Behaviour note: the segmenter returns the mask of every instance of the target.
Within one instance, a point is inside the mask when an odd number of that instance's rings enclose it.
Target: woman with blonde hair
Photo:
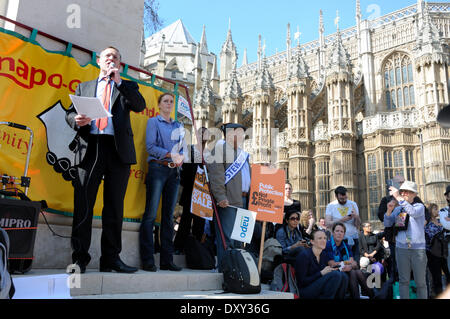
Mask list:
[[[316,224],[314,219],[312,210],[304,210],[301,214],[300,218],[299,227],[300,230],[304,239],[308,239],[309,240],[311,239],[311,235],[314,230],[318,230],[318,228]]]

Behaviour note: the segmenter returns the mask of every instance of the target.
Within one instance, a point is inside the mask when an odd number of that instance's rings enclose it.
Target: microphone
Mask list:
[[[111,79],[114,75],[114,72],[113,72],[108,75],[108,79],[111,80]],[[115,68],[115,63],[113,62],[111,62],[110,65],[111,68]]]

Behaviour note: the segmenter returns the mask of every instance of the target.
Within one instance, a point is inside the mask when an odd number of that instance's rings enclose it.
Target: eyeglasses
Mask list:
[[[299,221],[301,219],[298,217],[290,217],[289,220],[295,220]]]

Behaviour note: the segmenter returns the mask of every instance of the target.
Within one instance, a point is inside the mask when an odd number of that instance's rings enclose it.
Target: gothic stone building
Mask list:
[[[249,64],[245,53],[241,66],[237,68],[237,53],[230,29],[220,54],[220,75],[217,77],[216,62],[209,56],[200,77],[202,45],[198,43],[195,56],[192,51],[193,68],[194,114],[199,126],[216,127],[225,122],[238,122],[252,128],[252,137],[246,141],[245,149],[250,152],[253,163],[267,163],[274,159],[276,165],[286,171],[286,176],[293,186],[293,197],[300,200],[304,209],[312,208],[317,217],[324,216],[326,205],[334,199],[334,189],[341,184],[348,189],[349,198],[357,202],[363,220],[377,220],[376,214],[381,198],[386,195],[387,181],[399,174],[417,183],[422,200],[436,203],[441,207],[446,204],[443,194],[446,185],[450,183],[450,133],[437,124],[436,117],[439,110],[449,103],[449,81],[450,3],[425,3],[420,0],[416,4],[373,20],[362,20],[359,1],[356,0],[356,26],[341,31],[337,20],[337,32],[325,37],[322,12],[319,16],[319,39],[305,44],[291,43],[290,25],[287,29],[286,51],[266,57],[259,37],[258,61]]]

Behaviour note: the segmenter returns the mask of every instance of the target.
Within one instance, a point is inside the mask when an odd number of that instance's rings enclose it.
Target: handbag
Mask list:
[[[410,217],[408,213],[402,210],[396,217],[394,227],[397,232],[399,231],[403,231],[407,230],[409,222],[409,219]]]

